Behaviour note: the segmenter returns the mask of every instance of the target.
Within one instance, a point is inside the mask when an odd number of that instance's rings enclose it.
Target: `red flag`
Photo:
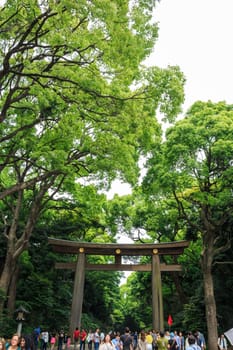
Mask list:
[[[172,316],[169,314],[167,323],[168,323],[169,326],[171,326],[173,322]]]

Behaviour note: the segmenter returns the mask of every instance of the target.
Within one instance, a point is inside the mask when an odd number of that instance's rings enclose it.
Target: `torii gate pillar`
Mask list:
[[[77,327],[81,328],[81,321],[83,298],[84,287],[85,275],[85,253],[79,253],[75,271],[75,276],[73,293],[72,302],[70,324],[70,330],[72,335],[74,330]],[[155,253],[152,257],[152,268],[151,266],[152,274],[152,323],[153,329],[159,330],[163,330],[164,326],[163,306],[162,289],[161,277],[160,264],[159,256]]]
[[[156,251],[157,250],[153,250],[155,251],[153,256],[152,257],[152,326],[154,330],[159,330],[163,331],[164,327],[163,303],[162,292],[162,284],[161,279],[160,262],[159,257]]]
[[[85,274],[85,254],[81,251],[78,255],[78,257],[75,270],[75,275],[73,292],[72,303],[71,312],[70,325],[70,329],[71,335],[72,337],[74,329],[78,326],[80,330],[81,324],[82,307],[83,301],[84,288]]]

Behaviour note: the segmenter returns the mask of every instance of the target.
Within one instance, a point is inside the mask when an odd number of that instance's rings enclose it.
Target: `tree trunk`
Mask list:
[[[216,304],[214,294],[214,289],[212,273],[212,266],[214,254],[214,232],[210,232],[205,234],[205,238],[203,239],[204,243],[204,248],[202,256],[202,266],[204,285],[205,307],[206,313],[206,317],[208,336],[208,349],[213,350],[218,350],[217,343],[218,338],[217,323]]]
[[[18,265],[17,265],[14,272],[13,273],[10,283],[8,294],[8,298],[7,307],[9,316],[13,317],[15,310],[15,301],[16,297],[17,283],[19,274],[19,270],[20,270]]]
[[[6,297],[0,300],[0,315],[2,315],[6,298],[8,296],[10,284],[14,279],[15,277],[14,275],[18,259],[24,250],[25,251],[27,249],[29,240],[33,230],[36,222],[39,216],[42,204],[43,198],[48,189],[55,180],[53,177],[51,180],[41,184],[40,188],[31,205],[27,219],[25,223],[25,226],[20,237],[17,238],[18,219],[20,214],[20,210],[23,205],[23,195],[22,191],[19,192],[16,205],[12,210],[14,214],[11,225],[8,235],[7,240],[7,253],[0,279],[0,292]],[[11,312],[13,306],[11,305]]]
[[[5,298],[2,299],[0,303],[0,314],[2,314],[4,307],[5,302],[7,297],[11,279],[14,273],[15,267],[16,262],[12,255],[8,253],[6,257],[5,263],[3,269],[0,279],[0,288],[1,292],[5,295]]]
[[[187,302],[187,298],[181,285],[180,280],[179,274],[177,272],[173,272],[172,277],[172,279],[175,285],[176,291],[182,304],[186,304]]]

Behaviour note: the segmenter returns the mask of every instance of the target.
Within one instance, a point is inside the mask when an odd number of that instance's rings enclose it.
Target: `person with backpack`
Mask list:
[[[186,350],[201,350],[201,347],[200,346],[196,344],[196,339],[194,335],[190,335],[188,338],[188,344],[189,344],[187,348],[186,346]]]
[[[125,332],[122,336],[121,334],[120,340],[122,341],[123,346],[123,350],[133,350],[133,339],[130,333],[130,329],[127,327],[125,328]]]
[[[170,339],[168,341],[168,348],[171,350],[176,350],[178,349],[178,345],[176,340],[175,335],[172,331],[170,334]]]

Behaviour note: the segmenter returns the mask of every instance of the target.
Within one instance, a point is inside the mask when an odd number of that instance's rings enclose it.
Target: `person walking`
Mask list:
[[[197,346],[198,344],[201,348],[201,350],[205,350],[206,348],[206,343],[204,335],[200,331],[196,330],[195,334],[194,332],[194,337],[195,335]]]
[[[43,329],[40,336],[41,340],[41,350],[47,350],[47,346],[49,342],[49,335],[48,331],[44,330]]]
[[[133,335],[133,349],[135,350],[137,348],[138,342],[138,334],[136,330]]]
[[[93,339],[94,343],[94,350],[98,350],[99,349],[100,341],[100,337],[99,328],[96,328],[95,332],[94,333]]]
[[[115,347],[111,340],[110,334],[106,334],[106,336],[105,336],[103,341],[101,343],[99,347],[99,350],[115,350]]]
[[[81,332],[80,333],[80,350],[85,350],[85,346],[87,335],[86,331],[84,331],[86,330],[82,328]]]
[[[63,329],[61,329],[58,335],[58,348],[56,349],[61,350],[62,350],[63,346],[64,338],[65,335]]]
[[[179,335],[177,331],[175,329],[174,332],[174,338],[177,344],[177,345],[176,349],[179,350],[181,350],[181,344]]]
[[[36,350],[38,347],[39,341],[41,330],[40,326],[37,326],[33,331],[33,337],[35,348]]]
[[[6,343],[6,350],[20,350],[19,341],[20,343],[20,336],[17,334],[13,334],[13,336],[11,338],[9,343]]]
[[[120,340],[122,341],[123,345],[123,350],[133,350],[133,341],[132,337],[130,333],[130,329],[127,327],[125,328],[125,332],[122,336],[121,334]]]
[[[153,329],[152,331],[152,335],[153,339],[152,348],[153,350],[157,350],[157,334],[158,332],[157,331]]]
[[[94,336],[92,331],[91,328],[88,332],[87,337],[88,350],[92,350],[92,346],[94,338]]]
[[[0,338],[0,350],[5,350],[6,349],[5,345],[6,345],[5,339],[4,338]]]
[[[169,338],[165,337],[165,333],[161,331],[160,330],[159,337],[157,338],[157,342],[158,350],[167,350],[168,348],[168,339]]]
[[[225,334],[221,334],[219,338],[218,339],[218,345],[220,350],[228,349],[227,348],[227,341],[224,335]]]
[[[146,332],[146,349],[148,350],[152,350],[153,337],[152,336],[151,331],[147,331],[149,332]]]
[[[170,339],[168,340],[168,344],[169,350],[176,350],[178,349],[178,345],[176,340],[175,335],[173,332],[170,332]]]
[[[80,337],[80,332],[79,327],[76,327],[75,332],[74,330],[73,334],[74,350],[77,350],[78,345]]]
[[[50,350],[54,350],[56,342],[56,334],[54,333],[52,333],[50,340]]]
[[[138,350],[145,350],[147,349],[146,334],[144,331],[141,331],[140,334],[138,341]]]
[[[71,346],[71,338],[70,334],[67,334],[66,346],[66,350],[70,350]]]
[[[185,348],[185,342],[184,337],[182,332],[180,330],[179,334],[180,342],[180,350],[184,350]]]
[[[120,339],[120,334],[118,331],[113,338],[112,341],[112,342],[114,345],[116,350],[122,350],[123,348],[123,344],[121,340]]]
[[[33,336],[29,334],[27,335],[25,335],[21,336],[19,344],[21,350],[35,350],[35,344],[34,346]]]
[[[188,338],[188,347],[187,345],[186,350],[201,350],[201,347],[197,344],[196,343],[196,337],[194,335],[190,335]]]

